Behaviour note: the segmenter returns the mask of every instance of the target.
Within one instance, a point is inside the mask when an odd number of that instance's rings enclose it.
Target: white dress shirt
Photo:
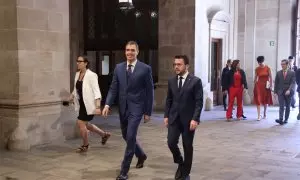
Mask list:
[[[135,60],[131,63],[130,64],[127,60],[127,71],[128,69],[128,65],[132,65],[131,68],[132,72],[133,72],[137,62],[137,59]]]
[[[182,76],[181,77],[183,78],[182,81],[182,86],[183,86],[185,81],[187,77],[189,72],[188,71]],[[178,84],[178,88],[179,86],[180,76],[178,75],[177,79],[179,80],[177,80]]]

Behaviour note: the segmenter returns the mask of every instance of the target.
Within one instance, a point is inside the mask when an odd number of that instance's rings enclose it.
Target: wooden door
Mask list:
[[[223,103],[220,101],[219,95],[221,94],[221,80],[222,62],[222,39],[212,39],[211,48],[211,87],[211,91],[213,91],[213,101],[214,105],[219,105]]]

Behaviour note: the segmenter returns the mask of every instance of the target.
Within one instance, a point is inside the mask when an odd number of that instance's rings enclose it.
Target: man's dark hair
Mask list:
[[[289,56],[288,59],[293,59],[294,57],[293,56]]]
[[[264,56],[258,56],[257,59],[258,64],[259,63],[263,63],[265,59],[264,60]]]
[[[227,61],[227,65],[229,63],[231,63],[231,59],[228,59]]]
[[[185,65],[188,65],[189,64],[189,60],[187,56],[185,55],[177,55],[173,58],[176,59],[183,59]]]
[[[237,69],[237,65],[239,64],[240,60],[237,60],[237,59],[233,61],[231,67],[233,71],[236,71]]]
[[[283,59],[281,62],[286,64],[287,66],[289,63],[289,61],[287,59]]]
[[[135,45],[137,50],[138,51],[139,51],[139,47],[136,41],[129,41],[127,42],[125,47],[128,45]]]

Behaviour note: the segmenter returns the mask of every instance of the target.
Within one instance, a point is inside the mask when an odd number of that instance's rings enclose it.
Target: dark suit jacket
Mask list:
[[[152,72],[151,67],[139,61],[137,61],[136,65],[132,73],[130,82],[127,82],[127,62],[123,62],[116,65],[114,72],[113,79],[107,97],[106,101],[106,105],[112,106],[117,94],[119,98],[119,110],[120,114],[124,114],[126,110],[134,114],[141,115],[143,114],[151,116],[153,105],[154,89],[152,77]]]
[[[297,67],[296,65],[291,66],[293,67],[289,67],[289,69],[294,71],[295,72],[296,72],[298,68]]]
[[[295,72],[291,70],[288,70],[287,73],[286,77],[284,80],[283,71],[281,70],[279,71],[278,71],[276,75],[275,80],[274,92],[279,95],[280,95],[284,94],[287,90],[291,90],[290,91],[292,95],[295,91]]]
[[[225,89],[227,77],[229,71],[230,71],[228,67],[224,67],[226,68],[223,68],[221,77],[221,81],[222,91],[223,91],[227,90]]]
[[[234,84],[234,72],[235,74],[234,70],[231,69],[227,74],[227,78],[225,82],[224,88],[227,90]],[[241,69],[239,70],[242,77],[242,83],[245,89],[248,89],[246,77],[245,72]]]
[[[297,86],[297,92],[299,92],[300,94],[300,69],[297,69],[296,74],[295,72]]]
[[[180,93],[178,87],[178,76],[171,78],[168,82],[168,89],[165,108],[165,112],[164,117],[169,119],[169,124],[171,124],[177,119],[175,118],[180,118],[180,121],[185,125],[189,125],[191,120],[196,120],[194,121],[200,122],[200,116],[203,106],[203,89],[201,79],[190,74],[189,73],[182,87]]]

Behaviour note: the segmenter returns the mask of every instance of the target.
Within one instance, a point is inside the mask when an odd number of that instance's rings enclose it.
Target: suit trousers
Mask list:
[[[294,109],[295,108],[296,100],[295,95],[294,93],[291,97],[291,105]]]
[[[228,109],[227,108],[227,94],[223,94],[223,102],[224,110]]]
[[[193,142],[195,131],[190,131],[190,124],[185,125],[181,122],[179,118],[177,118],[173,123],[168,125],[168,146],[173,155],[173,157],[174,163],[181,164],[183,164],[183,174],[187,176],[188,175],[189,175],[191,170],[193,157]],[[180,135],[182,135],[182,139],[184,154],[184,161],[179,148],[178,145]]]
[[[143,116],[141,113],[141,115],[137,115],[129,112],[130,111],[125,111],[125,115],[120,114],[120,121],[123,139],[125,140],[127,145],[126,148],[121,168],[121,174],[127,175],[128,171],[129,171],[131,162],[134,154],[137,156],[135,157],[140,157],[145,156],[145,154],[143,150],[137,142],[136,139],[138,128],[140,123]]]
[[[283,93],[283,94],[278,95],[279,107],[279,120],[283,120],[283,117],[285,114],[285,119],[284,119],[286,122],[289,118],[290,111],[291,101],[293,94],[291,94],[287,96]],[[285,109],[285,113],[284,111]]]

